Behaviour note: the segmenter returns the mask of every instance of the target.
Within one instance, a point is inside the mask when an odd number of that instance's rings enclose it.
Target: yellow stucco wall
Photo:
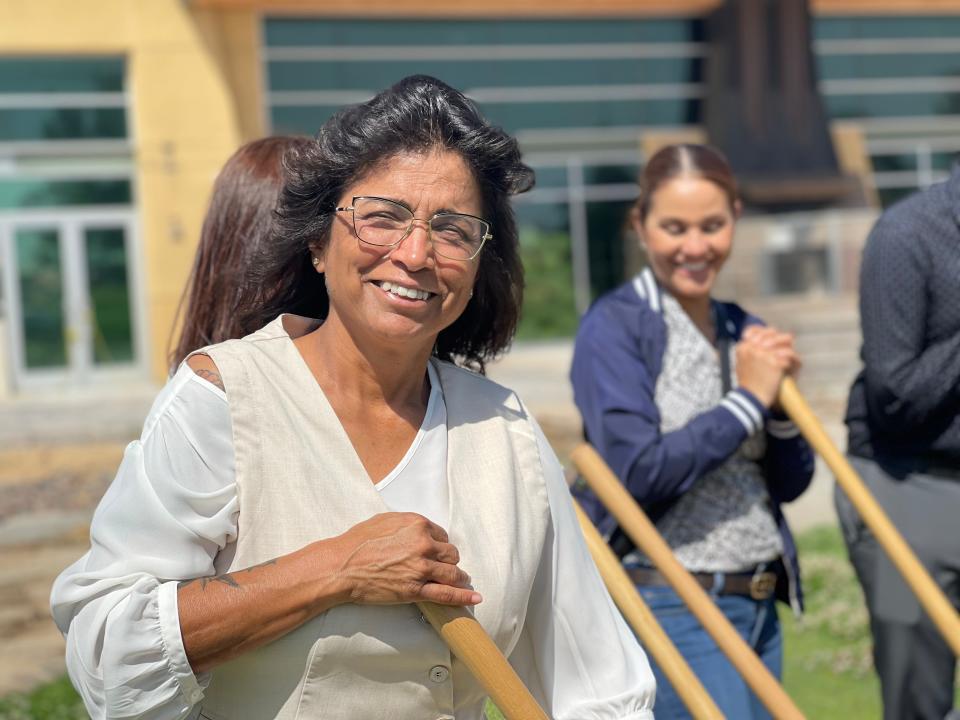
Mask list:
[[[0,55],[119,54],[127,58],[127,88],[131,98],[128,126],[136,168],[135,196],[142,247],[144,288],[149,371],[158,380],[167,374],[166,354],[177,304],[191,264],[214,177],[226,159],[241,142],[261,134],[258,19],[252,11],[193,10],[182,0],[0,0]]]

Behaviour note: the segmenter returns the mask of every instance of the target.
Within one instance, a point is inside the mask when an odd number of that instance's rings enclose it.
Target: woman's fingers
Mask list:
[[[449,537],[445,529],[431,521],[427,520],[427,529],[431,537],[435,540],[441,543],[449,543]]]
[[[784,347],[793,347],[794,339],[793,333],[783,332],[772,326],[765,326],[751,325],[744,329],[741,339],[741,341],[754,345],[758,347],[770,349]]]
[[[802,360],[793,348],[778,349],[777,354],[782,366],[788,374],[794,375],[799,371],[802,366]]]
[[[458,549],[454,545],[444,542],[437,542],[432,553],[432,557],[441,562],[455,565],[460,562],[460,557]]]
[[[350,586],[350,600],[366,604],[389,604],[431,599],[438,593],[443,593],[437,587],[445,587],[459,592],[446,594],[463,604],[475,604],[480,601],[473,598],[473,591],[469,590],[470,576],[458,566],[460,555],[458,549],[451,543],[445,530],[422,516],[414,513],[383,513],[356,525],[343,536],[351,548],[341,571]],[[422,595],[426,586],[437,586],[428,591],[431,597],[427,598]],[[452,599],[448,603],[457,604]]]
[[[465,605],[472,606],[482,602],[482,596],[474,590],[460,588],[434,583],[427,583],[420,588],[419,599],[445,605],[461,606]]]

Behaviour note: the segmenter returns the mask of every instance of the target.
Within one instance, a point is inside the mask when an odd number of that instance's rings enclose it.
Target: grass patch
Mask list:
[[[838,527],[826,526],[803,533],[798,539],[803,574],[806,608],[805,615],[797,620],[789,609],[781,605],[780,612],[784,636],[784,688],[808,717],[826,720],[847,720],[882,717],[879,682],[872,668],[869,622],[861,591],[851,566]]]
[[[488,699],[486,705],[485,712],[487,720],[506,720],[502,714],[493,702]]]
[[[43,685],[28,694],[12,694],[0,700],[0,720],[88,720],[89,716],[86,712],[82,702],[67,678],[63,677],[51,683]]]

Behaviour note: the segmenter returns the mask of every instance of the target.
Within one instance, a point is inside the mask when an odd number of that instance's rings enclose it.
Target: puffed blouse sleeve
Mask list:
[[[210,676],[193,674],[182,643],[177,602],[177,580],[215,574],[213,562],[218,551],[236,538],[238,509],[230,416],[224,393],[183,366],[161,392],[147,418],[141,438],[127,446],[119,470],[94,513],[90,531],[91,549],[55,580],[50,600],[54,620],[65,636],[67,670],[92,718],[184,718],[202,697]]]
[[[550,522],[543,553],[531,593],[523,632],[510,660],[533,693],[556,720],[652,720],[655,695],[655,680],[644,651],[625,622],[606,589],[583,538],[560,463],[540,429],[536,427],[538,445],[543,465],[550,511]]]

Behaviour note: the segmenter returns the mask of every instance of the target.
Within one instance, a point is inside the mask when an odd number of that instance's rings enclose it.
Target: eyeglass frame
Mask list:
[[[377,196],[354,196],[349,206],[336,207],[334,212],[343,212],[350,211],[354,235],[359,241],[371,247],[382,248],[394,248],[400,245],[413,231],[415,221],[419,220],[426,223],[429,241],[434,251],[439,255],[449,260],[462,261],[471,261],[477,258],[488,240],[492,240],[493,236],[490,232],[492,226],[488,221],[478,216],[465,213],[443,211],[435,213],[427,219],[417,218],[409,208],[394,200]],[[361,238],[357,230],[355,214],[356,210],[355,206],[358,200],[376,200],[390,203],[406,210],[411,214],[410,223],[402,235],[396,242],[389,244],[377,244]],[[452,215],[470,218],[482,223],[485,229],[480,239],[480,244],[474,253],[468,257],[451,257],[438,251],[433,239],[432,221],[438,217]]]

